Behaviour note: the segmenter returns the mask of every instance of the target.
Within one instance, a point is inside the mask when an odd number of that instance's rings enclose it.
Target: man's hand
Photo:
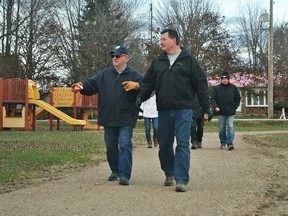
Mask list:
[[[129,81],[122,82],[123,86],[124,84],[124,89],[127,91],[134,90],[138,90],[139,88],[139,83],[137,82]]]
[[[204,120],[207,121],[207,120],[210,121],[211,121],[211,120],[213,117],[213,113],[211,108],[210,108],[206,110],[205,109],[204,116]]]
[[[74,92],[77,93],[79,91],[83,89],[83,84],[80,82],[73,84],[70,86],[72,87]]]
[[[143,112],[142,108],[141,110],[142,99],[140,97],[136,97],[136,103],[135,104],[137,108],[139,111],[140,112],[144,113]]]

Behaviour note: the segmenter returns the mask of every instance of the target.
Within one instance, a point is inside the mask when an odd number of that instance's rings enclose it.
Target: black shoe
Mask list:
[[[191,149],[195,149],[193,150],[197,149],[197,145],[194,143],[192,143]]]
[[[112,174],[108,177],[108,181],[118,181],[119,180],[119,176],[118,173],[112,172]]]
[[[231,150],[229,151],[234,150],[234,146],[231,144],[229,145],[228,146],[228,150]]]
[[[202,143],[200,142],[197,143],[197,148],[202,148]]]
[[[125,186],[129,185],[129,180],[125,177],[120,177],[119,184],[121,185],[125,185]]]
[[[194,150],[198,148],[194,145],[193,146],[192,144],[191,149],[195,149]]]

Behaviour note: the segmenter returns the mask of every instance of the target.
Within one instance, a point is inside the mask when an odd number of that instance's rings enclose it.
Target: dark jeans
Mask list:
[[[151,136],[151,123],[153,127],[153,139],[158,139],[158,117],[154,118],[146,118],[145,116],[144,120],[145,126],[145,133],[147,142],[152,141]]]
[[[201,143],[202,141],[204,130],[204,121],[202,117],[200,118],[192,118],[191,129],[191,143]]]
[[[117,173],[121,176],[130,179],[131,175],[132,167],[132,141],[133,127],[131,126],[126,126],[122,127],[104,127],[105,134],[104,135],[106,146],[106,154],[107,158],[111,171]]]
[[[175,176],[176,182],[182,182],[186,184],[189,182],[190,156],[190,141],[189,143],[190,136],[190,132],[192,116],[192,109],[167,109],[165,110],[159,110],[158,115],[159,126],[158,133],[159,151],[158,155],[160,160],[161,168],[164,172],[166,176]],[[175,136],[177,144],[175,146],[175,153],[174,150],[174,142]]]

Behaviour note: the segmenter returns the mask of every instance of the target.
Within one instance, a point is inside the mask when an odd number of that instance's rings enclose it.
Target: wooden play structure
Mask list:
[[[88,96],[84,96],[79,93],[73,93],[72,88],[52,87],[50,89],[50,104],[40,100],[40,95],[36,84],[33,80],[25,79],[7,79],[5,80],[0,78],[0,132],[4,129],[14,129],[12,128],[27,130],[35,130],[36,120],[38,119],[46,112],[50,113],[50,130],[53,130],[53,117],[56,117],[57,121],[57,128],[59,131],[59,120],[62,120],[73,126],[76,131],[76,127],[83,129],[101,129],[97,124],[91,124],[88,117],[92,114],[98,114],[98,95]],[[73,109],[73,118],[58,109],[56,109],[62,107]],[[77,110],[80,110],[81,115],[81,119],[76,119]]]
[[[86,125],[85,123],[84,129],[98,129],[98,131],[101,127],[96,124],[91,124],[89,120],[89,117],[94,114],[98,116],[98,94],[90,96],[86,96],[82,95],[78,92],[77,94],[73,92],[71,87],[64,88],[62,87],[55,87],[51,86],[50,89],[50,105],[57,108],[73,108],[74,118],[76,118],[76,110],[80,110],[81,115],[81,119],[85,120]],[[36,113],[37,117],[41,111],[42,110],[38,110]]]

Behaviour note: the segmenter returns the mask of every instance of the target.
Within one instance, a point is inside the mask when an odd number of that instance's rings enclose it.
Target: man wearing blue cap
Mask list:
[[[106,154],[109,166],[112,172],[107,181],[119,181],[119,185],[129,185],[129,181],[131,177],[132,167],[132,139],[133,129],[136,124],[139,110],[135,106],[136,97],[138,92],[139,83],[142,79],[142,75],[137,71],[127,65],[128,59],[128,50],[124,45],[119,45],[109,52],[112,59],[113,67],[106,68],[98,72],[88,80],[71,85],[75,92],[80,91],[81,94],[86,95],[93,95],[99,93],[98,110],[98,125],[104,126],[104,138],[106,146]]]

